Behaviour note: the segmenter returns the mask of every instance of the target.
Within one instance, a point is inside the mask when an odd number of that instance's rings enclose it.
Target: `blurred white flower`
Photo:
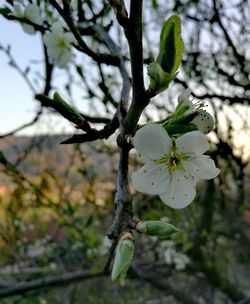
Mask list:
[[[47,31],[44,36],[44,41],[47,48],[48,53],[49,57],[53,60],[56,65],[61,68],[65,68],[68,63],[69,63],[73,56],[70,48],[70,44],[76,41],[72,33],[68,32],[65,32],[60,22],[55,22],[51,27],[51,31]]]
[[[21,7],[22,6],[17,3],[15,3],[14,8],[14,15],[17,17],[26,19],[38,25],[42,25],[43,24],[43,20],[41,16],[39,7],[36,5],[32,4],[28,4],[23,11]],[[29,34],[34,34],[35,32],[35,30],[33,26],[32,25],[21,22],[21,24],[23,28],[24,31]]]
[[[173,258],[173,264],[175,265],[175,269],[178,270],[183,270],[185,269],[187,265],[190,261],[188,257],[188,256],[183,253],[179,252],[176,252]]]
[[[164,253],[164,255],[165,261],[167,265],[171,265],[173,261],[172,257],[174,252],[173,251],[170,247],[169,249],[167,249]]]
[[[19,219],[15,219],[13,223],[13,224],[15,227],[19,227],[20,225],[20,220]]]
[[[39,304],[47,304],[48,303],[46,299],[41,297],[39,297]]]
[[[181,252],[178,252],[176,251],[174,242],[170,240],[171,241],[166,241],[162,243],[162,247],[164,252],[164,259],[167,265],[172,265],[174,266],[176,270],[183,270],[185,269],[187,264],[191,262],[190,261],[187,255]]]
[[[58,269],[58,265],[54,262],[50,262],[49,264],[49,268],[54,271],[54,270]]]
[[[141,169],[132,174],[132,181],[135,189],[141,192],[154,195],[158,194],[163,202],[174,209],[180,209],[185,207],[191,203],[194,199],[196,194],[196,184],[199,179],[211,179],[215,177],[219,174],[220,170],[216,168],[214,162],[209,156],[203,155],[208,149],[208,141],[206,136],[200,131],[193,131],[185,134],[177,138],[170,138],[166,130],[161,126],[157,124],[148,124],[137,131],[133,140],[134,148],[144,156],[150,159]]]
[[[162,218],[161,216],[160,221],[167,223],[168,223],[172,220],[168,217],[166,216],[163,217]]]

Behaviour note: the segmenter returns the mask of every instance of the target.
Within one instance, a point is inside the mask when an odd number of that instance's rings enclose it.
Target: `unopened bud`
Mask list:
[[[126,285],[125,284],[125,278],[134,254],[134,242],[133,237],[131,233],[127,232],[122,236],[117,245],[115,257],[113,265],[111,277],[112,281],[119,284],[122,286]]]
[[[174,233],[180,231],[176,227],[170,224],[160,221],[140,221],[136,226],[136,230],[141,233],[151,236],[155,236],[165,238],[169,236]]]
[[[187,87],[178,97],[178,106],[177,104],[175,112],[180,115],[181,114],[182,114],[188,110],[193,107],[193,104],[191,100],[190,99],[191,90],[188,88]]]

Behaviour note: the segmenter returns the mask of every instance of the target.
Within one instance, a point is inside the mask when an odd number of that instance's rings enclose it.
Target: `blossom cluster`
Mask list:
[[[38,6],[33,4],[28,4],[28,5],[24,7],[20,4],[22,3],[18,3],[14,4],[14,10],[13,14],[17,17],[25,20],[25,19],[37,25],[41,25],[43,24],[43,20],[40,14],[40,11]],[[32,35],[33,34],[35,33],[35,29],[33,25],[25,23],[26,22],[21,22],[22,27],[25,32]]]
[[[176,109],[183,117],[195,112],[197,119],[192,123],[197,124],[198,130],[187,132],[182,135],[169,136],[163,125],[155,123],[148,124],[137,131],[133,139],[133,144],[136,150],[148,159],[147,163],[140,169],[132,174],[132,180],[134,188],[139,191],[147,194],[158,195],[163,202],[174,209],[180,209],[186,207],[194,200],[196,193],[196,184],[198,180],[202,179],[206,180],[215,178],[219,174],[220,170],[215,165],[214,161],[208,156],[203,154],[209,149],[207,136],[203,133],[211,129],[211,114],[207,116],[199,104],[193,104],[186,92],[178,97],[179,103]],[[201,120],[198,115],[203,115]]]
[[[53,60],[56,65],[61,68],[65,68],[67,64],[71,61],[73,55],[70,48],[71,43],[75,42],[75,38],[71,32],[65,32],[61,23],[57,22],[52,25],[51,30],[46,32],[44,36],[44,41],[47,48],[48,53],[49,57]]]
[[[76,42],[75,38],[71,32],[67,30],[66,25],[64,29],[63,23],[59,20],[60,19],[56,20],[43,12],[42,13],[39,6],[31,3],[25,4],[24,1],[16,1],[13,7],[12,15],[20,19],[20,23],[24,31],[29,34],[33,35],[36,32],[35,25],[42,26],[45,20],[51,25],[46,31],[44,35],[44,42],[47,49],[48,55],[55,65],[61,68],[65,68],[72,59],[73,55],[71,48],[71,44]],[[74,5],[77,1],[73,1]]]

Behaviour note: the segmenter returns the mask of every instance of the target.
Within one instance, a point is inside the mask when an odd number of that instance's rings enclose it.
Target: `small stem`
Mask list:
[[[118,241],[117,239],[114,239],[112,243],[111,247],[109,251],[109,253],[106,264],[105,265],[103,271],[104,274],[108,274],[110,270],[110,267],[114,253],[117,245]]]

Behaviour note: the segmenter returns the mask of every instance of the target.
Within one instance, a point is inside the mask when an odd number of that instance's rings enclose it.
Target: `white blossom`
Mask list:
[[[26,19],[34,23],[34,24],[41,25],[43,24],[43,20],[41,16],[40,11],[38,6],[33,4],[28,4],[23,11],[21,7],[17,2],[14,6],[14,15],[17,17],[21,18]],[[22,22],[21,23],[24,31],[29,34],[34,34],[35,32],[35,30],[33,26],[29,24]]]
[[[180,111],[186,114],[188,114],[196,112],[201,109],[205,107],[205,103],[201,101],[194,102],[190,97],[191,91],[190,89],[185,89],[182,94],[181,93],[178,97],[178,104],[176,108],[176,110]]]
[[[65,68],[72,58],[73,55],[70,48],[70,44],[76,41],[72,33],[68,32],[65,32],[60,22],[57,22],[52,25],[51,30],[52,31],[47,31],[44,36],[44,41],[47,48],[48,53],[49,57],[53,60],[56,65],[61,68]]]
[[[197,116],[189,123],[195,124],[201,132],[207,134],[213,130],[214,124],[214,120],[212,116],[205,110],[204,111],[205,103],[201,101],[195,102],[194,101],[190,99],[191,90],[189,89],[185,89],[182,94],[178,96],[178,104],[176,108],[176,112],[186,116],[193,113],[197,113]]]
[[[200,131],[193,131],[185,134],[177,138],[170,138],[166,130],[161,126],[157,124],[148,124],[136,132],[133,142],[135,149],[149,160],[142,168],[132,174],[132,181],[135,189],[141,192],[153,195],[159,195],[162,201],[169,206],[175,209],[180,209],[185,207],[191,203],[194,199],[196,194],[196,184],[199,179],[211,179],[215,177],[219,174],[220,170],[216,168],[213,160],[208,155],[203,155],[208,149],[208,141],[206,136]]]

